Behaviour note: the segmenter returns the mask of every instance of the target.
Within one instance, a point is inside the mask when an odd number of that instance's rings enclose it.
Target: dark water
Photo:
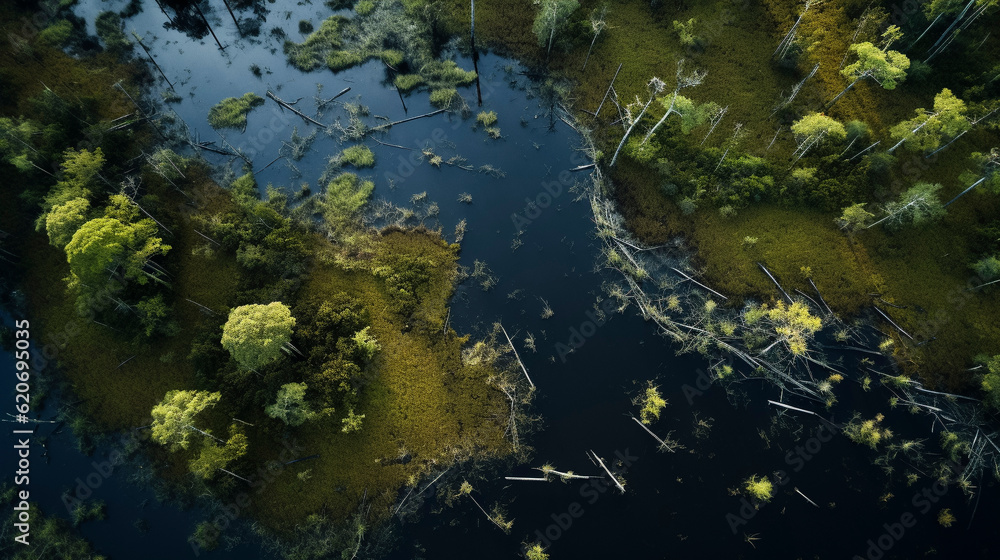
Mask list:
[[[586,483],[478,482],[476,496],[485,508],[499,502],[515,522],[510,536],[498,531],[465,499],[437,514],[425,503],[420,520],[401,524],[402,542],[392,558],[515,558],[523,542],[545,541],[553,558],[848,558],[861,555],[881,536],[887,557],[914,558],[926,555],[984,557],[997,550],[994,530],[1000,517],[992,478],[976,481],[982,496],[971,528],[966,529],[977,501],[968,502],[957,488],[946,488],[939,499],[926,476],[909,487],[899,481],[900,463],[893,481],[871,461],[876,455],[839,435],[816,431],[823,424],[813,416],[778,416],[765,400],[781,398],[777,390],[762,381],[743,382],[740,393],[729,397],[721,387],[698,384],[707,362],[695,356],[675,357],[674,348],[631,308],[596,327],[588,313],[612,276],[594,269],[601,243],[594,238],[589,201],[573,202],[572,181],[586,181],[584,174],[559,174],[587,161],[578,150],[582,141],[530,88],[514,62],[488,53],[480,59],[485,110],[496,110],[504,139],[491,140],[468,119],[449,114],[398,125],[379,140],[413,148],[431,145],[444,159],[459,154],[473,167],[490,164],[506,173],[503,177],[407,160],[413,152],[367,142],[376,155],[378,167],[358,173],[375,181],[375,194],[406,207],[412,195],[423,192],[440,207],[439,221],[447,237],[461,218],[470,226],[462,244],[462,264],[485,261],[500,282],[487,293],[472,280],[458,287],[451,322],[459,332],[481,333],[499,319],[517,341],[519,351],[538,389],[536,411],[545,419],[541,430],[531,438],[535,458],[509,475],[536,476],[530,467],[546,463],[582,474],[600,474],[585,455],[592,449],[609,464],[626,463],[627,494]],[[326,99],[347,86],[373,114],[395,120],[431,111],[426,92],[407,96],[405,113],[379,61],[336,74],[324,70],[306,75],[286,65],[279,42],[264,33],[258,40],[239,39],[225,10],[208,15],[227,50],[222,55],[209,35],[199,42],[162,27],[164,17],[152,3],[126,24],[140,33],[184,101],[168,106],[200,139],[222,141],[206,120],[209,108],[223,98],[270,89],[308,115],[315,114],[316,83]],[[106,478],[93,496],[108,503],[109,520],[81,528],[99,551],[113,558],[185,558],[192,555],[185,539],[206,513],[158,503],[148,488],[132,485],[121,471]],[[59,495],[90,473],[106,448],[89,458],[78,453],[68,429],[48,439],[49,463],[34,462],[32,494],[48,513],[65,514]],[[305,136],[315,128],[269,101],[250,115],[246,132],[225,131],[227,142],[251,152],[255,170],[272,161],[295,126]],[[301,176],[279,161],[256,176],[259,183],[296,187],[303,180],[315,188],[327,157],[345,147],[320,132],[307,156],[295,164]],[[669,432],[684,448],[674,453],[656,453],[656,443],[628,417],[637,411],[630,401],[649,379],[658,383],[669,404],[653,429],[662,436]],[[777,486],[774,499],[756,511],[729,492],[751,475],[775,475],[781,470],[788,483]],[[297,21],[310,18],[316,26],[330,12],[320,4],[275,7],[263,29],[279,26],[298,41]],[[927,450],[938,450],[928,417],[899,411],[886,420],[895,432],[925,438]],[[841,403],[834,411],[862,410],[889,397],[877,387],[869,394],[844,382],[837,392]],[[88,1],[76,10],[90,21],[100,10],[119,9],[123,3]],[[254,543],[208,555],[213,558],[260,557]],[[959,521],[947,530],[935,521],[941,507],[950,507]],[[515,225],[511,214],[524,214],[527,200],[546,207]],[[853,372],[863,355],[847,355],[841,367]],[[537,353],[525,348],[521,341],[529,331],[537,338]],[[269,71],[259,80],[247,70],[252,62]],[[343,112],[331,106],[320,120],[329,123]],[[141,534],[132,524],[140,516],[148,521],[149,531]],[[922,490],[939,501],[924,513]],[[475,109],[475,88],[464,88],[460,92]],[[556,314],[541,319],[543,297]],[[571,354],[560,353],[558,344],[580,344]],[[205,153],[209,160],[224,166],[230,158]],[[456,201],[462,191],[473,195],[471,206]],[[913,515],[911,527],[895,526],[905,514]],[[835,411],[832,420],[846,423],[849,415]],[[819,505],[812,506],[792,489],[796,488]],[[459,58],[460,67],[472,68],[471,60]],[[511,249],[519,228],[521,247]],[[4,453],[4,470],[13,456]]]

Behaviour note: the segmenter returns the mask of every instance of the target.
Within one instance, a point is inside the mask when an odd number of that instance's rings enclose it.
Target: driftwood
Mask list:
[[[326,126],[296,109],[286,102],[275,95],[272,91],[268,90],[266,93],[267,96],[279,104],[280,106],[289,110],[307,122],[318,126],[325,129]]]
[[[818,508],[820,507],[814,502],[809,498],[802,493],[796,486],[792,489],[812,505]]]
[[[434,116],[438,114],[442,113],[446,111],[446,109],[438,109],[438,110],[428,113],[411,117],[404,119],[383,124],[372,128],[371,131],[386,129],[396,125],[404,123],[423,118]]]
[[[701,287],[718,296],[724,300],[728,300],[728,298],[720,293],[697,281],[688,275],[676,268],[672,267],[670,268],[693,283]]]
[[[527,371],[516,350],[509,336],[504,328],[502,324],[498,323],[506,337],[510,346],[513,351],[516,358],[523,372],[531,387],[534,388],[535,386],[529,376]]]
[[[876,311],[901,333],[911,340],[913,340],[913,337],[892,320],[889,316],[876,306],[872,306],[875,311]]]
[[[601,459],[596,454],[593,450],[589,450],[592,457],[607,474],[616,487],[624,494],[625,490],[618,480],[605,465]]]
[[[768,403],[777,406],[796,411],[804,413],[811,415],[818,416],[815,412],[791,406],[786,404],[771,400],[768,400]]]
[[[773,282],[789,302],[789,303],[793,303],[792,298],[785,291],[780,284],[762,263],[757,262],[758,265]]]
[[[243,481],[249,484],[253,484],[252,483],[251,481],[223,468],[219,467],[218,470],[219,470],[234,477]]]
[[[599,114],[608,96],[611,92],[614,84],[621,69],[624,63],[620,63],[620,64],[614,75],[612,80],[602,100],[597,109],[593,114],[596,118]]]
[[[645,425],[641,421],[637,419],[633,416],[631,418],[660,444],[660,448],[674,453],[674,449],[670,447],[667,443],[653,432]]]
[[[548,482],[550,479],[543,477],[518,477],[506,476],[504,480],[521,481],[533,481]]]

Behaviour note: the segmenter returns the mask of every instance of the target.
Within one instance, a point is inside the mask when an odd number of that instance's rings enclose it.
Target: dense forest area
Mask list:
[[[118,11],[102,8],[92,25],[74,12],[76,2],[10,2],[0,7],[7,53],[0,63],[0,286],[5,310],[31,316],[46,331],[46,354],[35,358],[34,402],[50,391],[72,402],[59,413],[86,452],[110,433],[130,434],[129,455],[150,469],[144,480],[184,503],[206,494],[219,503],[243,503],[263,539],[278,539],[285,558],[375,557],[393,548],[386,521],[451,471],[434,499],[449,506],[468,497],[492,527],[509,534],[513,523],[502,506],[485,509],[474,497],[476,478],[533,459],[529,435],[541,425],[531,406],[537,390],[517,349],[536,351],[535,334],[512,334],[493,316],[473,337],[451,326],[455,288],[470,278],[488,292],[497,281],[479,259],[473,269],[460,265],[465,219],[449,242],[424,191],[406,207],[375,201],[375,194],[396,185],[372,174],[378,147],[409,150],[423,163],[497,178],[503,171],[423,148],[395,145],[384,134],[395,126],[443,114],[469,124],[491,147],[504,143],[506,122],[483,104],[481,50],[495,50],[522,62],[552,123],[560,119],[581,136],[594,184],[582,196],[592,207],[599,269],[616,273],[606,312],[634,307],[684,352],[709,358],[714,383],[763,378],[832,411],[845,374],[822,353],[835,345],[892,359],[892,373],[860,372],[853,380],[867,393],[876,379],[894,392],[888,403],[933,416],[941,427],[929,459],[915,440],[895,440],[879,414],[857,413],[839,427],[854,442],[907,461],[908,486],[921,475],[957,483],[971,497],[976,476],[1000,477],[993,445],[1000,402],[1000,60],[997,0],[905,2],[846,0],[585,1],[329,0],[322,21],[279,22],[280,7],[255,0],[130,2]],[[203,141],[169,109],[184,99],[129,19],[144,10],[162,15],[162,27],[225,50],[220,24],[247,41],[272,41],[296,75],[338,74],[373,62],[405,111],[405,120],[374,116],[359,99],[318,94],[315,116],[277,88],[213,100],[204,117],[222,143]],[[227,141],[269,104],[339,143],[316,183],[263,184],[256,154]],[[674,270],[702,290],[696,298],[681,299],[643,256],[669,245],[691,251],[694,269]],[[652,380],[639,386],[632,419],[670,453],[680,444],[650,430],[668,403]],[[90,558],[91,550],[57,521],[39,519],[39,538],[65,548],[65,558]],[[624,493],[623,479],[592,450],[597,477],[540,467],[540,481],[601,478]],[[294,129],[279,155],[294,170],[315,139]],[[194,550],[217,548],[224,528],[209,518],[190,537]],[[767,503],[773,491],[769,476],[751,475],[738,491]],[[531,560],[547,559],[547,548],[529,534],[521,552]],[[741,373],[716,358],[727,351],[752,367]],[[866,349],[859,333],[873,324],[883,335]],[[331,126],[317,122],[327,105],[343,112]],[[247,74],[264,80],[273,70],[253,63]],[[955,410],[913,396],[915,391],[946,400]],[[79,516],[101,508],[81,501]],[[409,112],[418,99],[432,110]]]

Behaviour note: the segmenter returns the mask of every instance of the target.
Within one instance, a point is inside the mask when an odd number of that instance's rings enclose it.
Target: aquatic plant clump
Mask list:
[[[255,93],[249,92],[240,97],[231,97],[224,99],[210,109],[208,119],[212,127],[218,129],[230,128],[235,129],[244,129],[247,123],[247,115],[254,109],[264,104],[264,99]]]
[[[375,164],[375,157],[371,149],[363,145],[354,145],[343,150],[339,156],[339,160],[342,165],[351,165],[360,168],[373,167]]]
[[[767,502],[773,497],[773,485],[771,481],[765,477],[760,477],[753,475],[744,482],[744,489],[754,498],[762,502]]]
[[[290,63],[300,70],[309,72],[318,68],[327,60],[328,54],[332,51],[340,48],[342,44],[341,38],[344,25],[348,20],[341,16],[332,16],[323,21],[318,30],[312,33],[300,44],[286,39],[283,47],[284,53],[288,58]]]

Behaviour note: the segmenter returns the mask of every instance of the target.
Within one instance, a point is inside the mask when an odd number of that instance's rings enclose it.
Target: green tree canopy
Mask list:
[[[38,131],[37,125],[30,121],[0,117],[0,161],[4,161],[12,165],[23,173],[33,168],[32,162],[36,153],[36,149],[31,143],[31,139]]]
[[[65,248],[70,269],[69,285],[71,289],[87,288],[92,290],[103,285],[111,274],[119,274],[127,280],[134,280],[144,285],[154,276],[143,269],[152,256],[166,254],[172,247],[162,244],[162,239],[156,237],[157,227],[152,220],[141,220],[132,224],[123,222],[115,218],[104,217],[91,220],[79,227]]]
[[[889,150],[890,154],[900,145],[906,142],[915,149],[929,151],[939,147],[943,138],[952,138],[964,132],[970,128],[971,124],[966,115],[966,107],[964,102],[959,98],[953,95],[949,89],[945,88],[935,96],[933,112],[922,108],[917,109],[915,118],[901,122],[891,128],[890,133],[893,138],[899,142]]]
[[[45,226],[50,244],[62,250],[71,241],[74,234],[87,220],[87,214],[90,207],[89,201],[82,196],[68,201],[52,208],[50,212],[45,215]]]
[[[925,183],[918,183],[900,195],[900,198],[885,205],[886,216],[869,226],[872,227],[880,223],[887,222],[887,226],[896,228],[908,225],[918,225],[937,220],[944,216],[945,210],[944,206],[938,197],[937,192],[943,187],[939,184]]]
[[[839,218],[835,220],[839,227],[844,230],[850,232],[854,232],[866,226],[870,219],[874,217],[873,213],[866,211],[864,203],[857,203],[843,209],[843,213]]]
[[[305,401],[305,396],[308,386],[304,383],[289,383],[282,385],[277,394],[276,402],[266,407],[264,412],[270,417],[281,420],[289,426],[298,426],[313,418],[315,414]]]
[[[168,445],[171,451],[188,448],[190,444],[190,437],[193,432],[205,433],[197,429],[193,423],[196,416],[207,408],[214,407],[222,396],[217,392],[211,393],[206,391],[184,390],[174,390],[168,392],[160,403],[154,406],[152,410],[152,436],[153,440],[163,445]]]
[[[280,302],[273,302],[266,305],[255,304],[240,306],[233,310],[223,328],[222,345],[243,368],[254,369],[275,361],[281,356],[283,347],[290,342],[295,320],[287,306]]]
[[[219,444],[210,439],[206,438],[198,457],[189,463],[189,467],[192,472],[204,479],[209,479],[220,469],[225,467],[230,463],[246,454],[248,446],[248,439],[235,423],[229,427],[230,438],[223,444]]]
[[[986,364],[989,372],[984,376],[982,383],[982,388],[985,394],[984,402],[995,410],[1000,410],[1000,354],[987,360]]]
[[[907,56],[897,51],[885,50],[879,48],[869,42],[850,45],[849,50],[858,56],[858,60],[844,68],[841,72],[845,77],[852,78],[856,81],[862,79],[871,78],[881,85],[885,89],[890,90],[895,89],[896,85],[905,80],[906,72],[910,65],[910,61]]]

